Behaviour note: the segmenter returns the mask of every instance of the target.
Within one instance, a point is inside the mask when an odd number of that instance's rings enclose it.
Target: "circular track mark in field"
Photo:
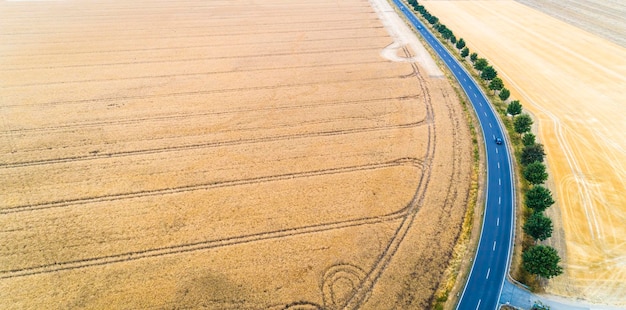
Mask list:
[[[349,264],[338,264],[330,267],[324,275],[322,282],[322,290],[325,308],[330,309],[341,309],[355,292],[365,278],[367,273],[357,266]]]

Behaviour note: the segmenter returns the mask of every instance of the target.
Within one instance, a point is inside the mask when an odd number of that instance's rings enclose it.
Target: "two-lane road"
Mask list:
[[[513,176],[510,157],[507,146],[508,142],[495,112],[478,86],[469,74],[414,15],[411,9],[399,0],[393,0],[410,22],[432,47],[454,75],[470,100],[478,116],[485,141],[487,172],[485,211],[480,240],[469,278],[457,307],[459,310],[496,309],[505,279],[508,267],[512,245],[514,214],[514,197]],[[495,143],[495,137],[502,137],[504,141],[501,145]]]

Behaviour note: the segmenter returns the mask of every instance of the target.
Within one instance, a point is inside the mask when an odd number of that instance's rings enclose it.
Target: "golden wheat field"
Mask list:
[[[555,223],[555,234],[547,241],[558,249],[563,259],[564,274],[549,281],[547,287],[549,293],[584,299],[592,302],[626,306],[626,171],[625,107],[623,102],[626,97],[626,48],[623,44],[626,37],[626,3],[618,1],[586,0],[548,1],[519,0],[532,8],[511,0],[487,1],[443,1],[429,0],[422,4],[459,36],[467,40],[469,48],[492,63],[511,91],[513,99],[519,99],[526,109],[534,115],[539,139],[545,145],[547,165],[553,180],[550,184],[557,203],[547,211]]]
[[[468,201],[471,145],[466,120],[456,95],[445,79],[429,77],[419,64],[408,61],[392,62],[380,53],[394,42],[368,0],[331,1],[275,0],[261,1],[0,1],[0,241],[0,309],[208,308],[215,309],[307,309],[428,307],[450,258]],[[399,47],[397,57],[409,59],[415,51]]]

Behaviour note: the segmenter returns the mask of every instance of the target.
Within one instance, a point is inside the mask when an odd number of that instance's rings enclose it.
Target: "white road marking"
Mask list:
[[[500,163],[498,161],[498,169],[500,169]]]
[[[499,223],[500,221],[498,216],[497,221],[497,226],[499,226]]]
[[[477,95],[475,93],[473,94],[476,99],[477,97]],[[485,115],[486,115],[486,114],[485,113]]]
[[[501,178],[499,178],[499,185],[501,185]]]
[[[484,111],[484,115],[487,117],[486,111],[485,113]]]
[[[489,122],[489,127],[492,128],[492,124],[490,123]]]
[[[500,206],[501,202],[501,197],[499,197],[498,203]]]
[[[496,149],[496,153],[499,153],[497,147]]]
[[[490,269],[489,267],[486,277],[486,279],[488,279],[490,274]]]
[[[496,245],[496,241],[494,241],[492,251],[495,251]]]
[[[476,307],[476,310],[479,309],[481,303],[481,299],[480,298]]]

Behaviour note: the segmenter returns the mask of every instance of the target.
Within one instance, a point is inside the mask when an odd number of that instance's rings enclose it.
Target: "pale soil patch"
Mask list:
[[[561,222],[564,234],[555,234],[554,239],[564,235],[566,248],[560,248],[566,258],[564,265],[566,273],[549,282],[548,292],[617,305],[626,305],[626,225],[626,166],[626,139],[624,135],[626,120],[626,107],[622,103],[626,95],[626,49],[596,36],[513,1],[422,1],[424,5],[458,36],[466,39],[471,50],[488,59],[496,68],[515,98],[520,99],[525,107],[532,111],[539,123],[539,138],[546,148],[549,169],[554,181],[554,191],[561,217],[553,219]],[[601,13],[611,15],[613,11],[609,10]],[[562,243],[555,239],[555,245]]]
[[[231,309],[338,308],[395,309],[401,307],[428,308],[450,258],[467,206],[471,163],[469,131],[457,98],[446,80],[429,78],[430,72],[410,61],[392,62],[380,56],[383,50],[398,39],[389,35],[369,2],[364,0],[330,1],[271,0],[267,1],[187,1],[183,3],[143,1],[0,2],[0,117],[0,309],[82,308],[192,308]],[[415,60],[417,46],[396,51],[403,60]]]
[[[626,2],[617,0],[516,0],[516,1],[541,11],[592,33],[603,37],[621,46],[626,48]]]
[[[391,36],[395,39],[395,42],[384,49],[381,55],[386,58],[393,61],[403,61],[418,62],[421,67],[425,69],[429,76],[434,77],[443,77],[443,74],[434,61],[428,52],[411,29],[405,23],[395,11],[391,4],[384,0],[370,0],[372,6],[375,10]],[[412,57],[401,56],[402,52],[401,48],[406,48],[410,48]]]

